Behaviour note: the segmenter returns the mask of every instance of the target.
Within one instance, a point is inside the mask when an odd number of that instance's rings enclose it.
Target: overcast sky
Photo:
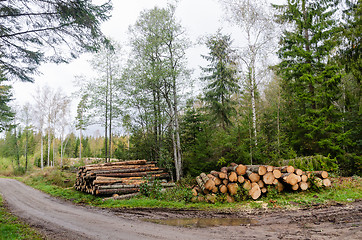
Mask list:
[[[73,83],[76,75],[84,75],[89,76],[92,71],[87,61],[92,56],[89,54],[85,54],[68,64],[43,64],[39,69],[42,74],[35,77],[35,83],[25,83],[17,82],[13,84],[14,96],[18,105],[22,105],[26,102],[32,102],[32,97],[39,86],[48,85],[55,89],[62,88],[64,92],[70,95],[77,89]],[[188,36],[192,42],[196,43],[200,36],[216,33],[219,28],[223,27],[223,32],[232,34],[233,39],[237,42],[239,37],[236,29],[231,28],[226,22],[222,20],[223,12],[221,6],[217,0],[180,0],[176,12],[176,16],[186,30]],[[156,6],[161,7],[166,7],[168,0],[129,0],[125,1],[117,0],[113,0],[113,7],[112,18],[101,26],[105,35],[119,42],[123,45],[127,44],[128,40],[127,30],[129,26],[134,24],[139,16],[140,12],[145,9],[150,9]],[[198,45],[188,50],[187,55],[190,68],[198,70],[200,66],[205,65],[204,61],[200,55],[208,53],[205,47]],[[75,109],[77,102],[73,101],[73,109]],[[93,1],[97,3],[103,1]]]

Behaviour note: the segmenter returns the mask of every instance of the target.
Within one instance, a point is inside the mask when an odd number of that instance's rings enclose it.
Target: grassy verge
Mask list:
[[[75,173],[63,172],[51,168],[43,171],[36,171],[31,174],[21,178],[17,178],[28,185],[54,196],[69,200],[75,203],[84,204],[107,208],[149,208],[160,207],[164,208],[212,210],[211,209],[219,210],[234,209],[257,208],[294,208],[333,204],[337,202],[342,203],[350,202],[358,199],[362,199],[362,178],[358,177],[348,178],[335,178],[333,181],[333,187],[319,191],[289,192],[277,193],[276,191],[272,191],[266,196],[259,199],[259,201],[247,200],[234,203],[224,203],[222,197],[219,197],[216,203],[212,204],[203,202],[192,202],[190,192],[185,187],[181,187],[175,190],[171,190],[167,192],[160,193],[156,191],[155,195],[151,197],[146,197],[142,196],[126,200],[107,200],[103,201],[102,197],[97,197],[74,190],[73,186],[75,177]]]
[[[0,195],[0,239],[7,240],[14,239],[18,240],[23,239],[35,239],[33,240],[43,239],[41,235],[27,225],[22,222],[15,216],[8,212],[8,211],[4,205],[2,197]]]

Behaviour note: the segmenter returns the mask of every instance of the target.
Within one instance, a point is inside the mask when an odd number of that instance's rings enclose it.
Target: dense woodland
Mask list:
[[[362,151],[361,62],[361,1],[339,0],[288,0],[285,5],[269,5],[261,1],[233,0],[220,1],[220,7],[224,7],[225,21],[239,31],[244,38],[243,45],[237,45],[231,35],[221,29],[215,33],[202,38],[202,44],[207,47],[208,53],[202,56],[207,65],[193,67],[201,69],[197,77],[187,65],[186,51],[196,43],[190,42],[187,33],[174,14],[178,6],[170,4],[166,7],[144,10],[133,25],[129,27],[129,42],[126,47],[103,37],[99,30],[99,23],[107,19],[111,7],[110,3],[100,6],[90,6],[90,1],[76,1],[86,4],[81,6],[83,15],[72,16],[71,6],[53,6],[60,15],[28,15],[29,19],[35,19],[44,24],[43,28],[75,18],[79,22],[55,33],[44,32],[44,37],[25,33],[11,25],[24,20],[23,9],[0,4],[0,17],[4,20],[0,24],[1,51],[0,56],[1,83],[0,108],[1,113],[0,128],[4,137],[0,141],[0,156],[13,159],[14,165],[27,169],[29,164],[41,167],[53,165],[64,165],[67,158],[103,157],[108,162],[111,158],[126,159],[145,159],[157,162],[159,166],[167,169],[177,181],[187,174],[195,176],[232,162],[247,164],[275,164],[282,159],[292,159],[297,157],[321,155],[338,165],[334,170],[343,175],[361,175]],[[80,42],[72,42],[81,49],[71,48],[70,53],[86,50],[95,50],[92,66],[98,73],[96,78],[79,77],[77,116],[73,120],[70,115],[70,96],[48,87],[39,90],[34,97],[34,104],[10,109],[12,97],[10,84],[3,84],[7,80],[31,81],[37,65],[46,61],[61,61],[56,50],[51,58],[34,49],[62,44],[73,37]],[[85,131],[93,125],[103,126],[104,132],[98,136],[83,136]],[[78,36],[81,32],[88,33],[87,41],[94,38],[94,42],[85,42]],[[24,49],[25,40],[33,44],[32,49]],[[53,33],[61,39],[44,40]],[[10,54],[12,47],[18,50],[16,57]],[[94,21],[89,25],[84,22],[92,16]],[[23,58],[22,62],[16,65],[14,58]],[[201,92],[194,92],[195,86],[201,86]],[[52,4],[45,1],[38,1],[42,4]]]

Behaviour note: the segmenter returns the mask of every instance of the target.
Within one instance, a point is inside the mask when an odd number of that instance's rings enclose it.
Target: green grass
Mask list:
[[[14,239],[18,240],[23,239],[33,239],[35,240],[39,239],[43,239],[43,237],[34,230],[27,225],[22,222],[15,216],[8,212],[4,205],[2,197],[0,195],[0,239],[5,240],[9,240]]]
[[[353,201],[357,199],[362,199],[362,178],[358,177],[352,178],[336,178],[333,183],[333,187],[319,191],[291,192],[286,192],[278,193],[274,191],[256,201],[250,199],[234,203],[226,203],[222,202],[223,198],[219,197],[219,201],[213,204],[202,202],[192,202],[189,190],[182,186],[161,194],[157,194],[157,199],[149,197],[141,196],[126,200],[105,200],[104,202],[102,197],[98,197],[74,190],[73,186],[75,177],[75,173],[66,172],[51,168],[42,171],[38,170],[24,177],[16,178],[29,185],[53,196],[62,198],[78,204],[84,204],[106,208],[172,208],[177,209],[226,210],[252,208],[294,208],[333,204],[337,202],[344,203]],[[67,179],[72,181],[63,181]]]

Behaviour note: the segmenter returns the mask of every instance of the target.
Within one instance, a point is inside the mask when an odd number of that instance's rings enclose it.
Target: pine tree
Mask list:
[[[233,51],[231,47],[232,42],[230,36],[226,35],[222,35],[220,32],[208,38],[206,44],[210,51],[208,55],[202,55],[208,62],[210,62],[208,66],[202,69],[204,73],[209,74],[201,78],[207,81],[207,85],[204,90],[205,100],[209,107],[211,114],[216,122],[221,124],[222,128],[224,129],[231,124],[231,117],[235,110],[234,107],[234,102],[231,98],[233,94],[237,93],[239,89],[238,80],[236,76],[237,71],[235,62],[233,60]]]
[[[333,14],[337,11],[333,1],[329,0],[318,1],[304,0],[288,0],[286,5],[278,6],[273,6],[282,12],[278,16],[280,21],[285,22],[291,25],[293,29],[291,31],[285,30],[281,38],[281,47],[278,52],[281,62],[279,65],[279,72],[283,80],[282,86],[285,100],[288,104],[290,127],[289,131],[292,144],[299,154],[313,154],[318,153],[327,154],[331,153],[335,156],[342,152],[341,146],[341,142],[343,138],[341,130],[342,129],[341,114],[336,108],[335,103],[341,96],[339,85],[341,77],[339,68],[337,64],[331,60],[332,53],[338,43],[334,38],[337,29]]]

